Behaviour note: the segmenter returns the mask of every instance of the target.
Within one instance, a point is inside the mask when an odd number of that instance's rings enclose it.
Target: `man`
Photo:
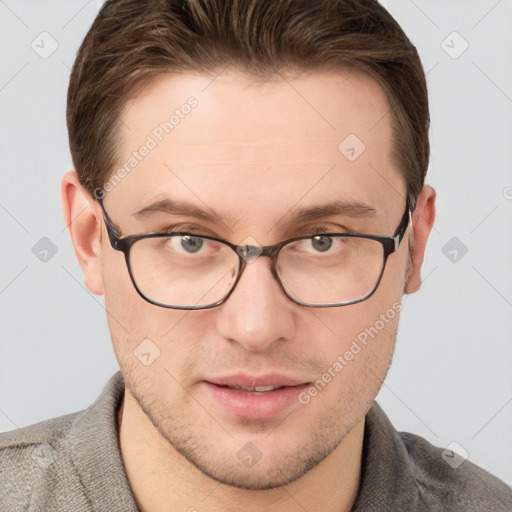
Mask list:
[[[119,0],[105,3],[79,50],[69,85],[67,120],[75,170],[65,175],[62,184],[64,214],[88,290],[104,296],[112,340],[121,371],[113,376],[96,402],[83,411],[0,436],[1,510],[216,511],[226,510],[343,511],[404,510],[511,511],[512,491],[502,482],[467,461],[455,470],[441,458],[442,450],[411,434],[398,434],[374,400],[392,358],[403,294],[420,288],[423,254],[435,217],[435,191],[424,183],[428,162],[428,105],[425,78],[415,49],[389,14],[374,0],[276,1],[154,1]],[[46,463],[34,465],[34,449]]]

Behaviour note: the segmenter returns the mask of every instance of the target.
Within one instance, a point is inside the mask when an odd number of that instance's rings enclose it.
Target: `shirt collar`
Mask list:
[[[86,493],[92,504],[94,510],[108,510],[112,512],[139,512],[127,479],[119,447],[117,421],[117,414],[124,392],[124,382],[120,370],[111,377],[94,403],[76,417],[71,428],[68,438],[71,458],[79,474]]]

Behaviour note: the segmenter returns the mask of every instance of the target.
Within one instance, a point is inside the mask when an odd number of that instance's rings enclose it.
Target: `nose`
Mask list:
[[[260,257],[247,264],[234,290],[225,303],[216,308],[216,323],[219,334],[226,340],[238,343],[247,349],[253,351],[264,350],[274,342],[292,339],[295,333],[297,309],[301,307],[291,302],[272,273],[270,259],[266,257]]]

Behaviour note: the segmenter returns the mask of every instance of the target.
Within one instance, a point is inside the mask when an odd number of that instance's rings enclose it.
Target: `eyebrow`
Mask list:
[[[337,215],[352,218],[370,218],[375,217],[377,213],[373,206],[357,201],[338,200],[332,202],[291,210],[279,220],[286,226],[295,223],[301,223]],[[237,220],[236,218],[225,219],[219,214],[209,209],[202,209],[189,202],[176,200],[169,198],[165,198],[149,205],[134,213],[133,215],[140,218],[147,218],[159,213],[171,215],[181,215],[188,216],[212,223],[220,223],[228,225],[231,220],[231,225],[236,224]]]
[[[344,200],[335,201],[320,205],[301,208],[297,210],[292,210],[280,220],[285,220],[285,225],[297,222],[302,222],[335,216],[334,215],[352,218],[368,218],[375,217],[377,213],[375,209],[370,205],[359,202],[352,202]]]

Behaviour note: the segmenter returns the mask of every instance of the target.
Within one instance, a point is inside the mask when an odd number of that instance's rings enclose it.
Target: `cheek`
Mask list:
[[[382,309],[380,304],[365,301],[357,305],[347,307],[342,320],[338,312],[339,334],[323,346],[322,372],[308,389],[299,396],[299,401],[304,405],[307,416],[315,419],[315,424],[323,427],[336,429],[341,433],[349,430],[361,420],[372,405],[386,375],[392,357],[398,322],[398,312],[390,306]],[[331,324],[335,318],[329,318]]]
[[[145,309],[142,303],[143,299],[139,296],[130,279],[126,263],[123,255],[119,252],[111,250],[107,250],[104,254],[102,264],[102,270],[105,294],[105,304],[108,316],[109,326],[115,330],[125,328],[125,335],[131,336],[134,328],[139,324],[136,321],[141,312]]]
[[[391,304],[387,307],[363,308],[363,302],[357,308],[354,304],[354,312],[339,330],[344,332],[337,337],[336,341],[329,344],[328,349],[324,349],[323,372],[307,394],[324,398],[316,399],[314,408],[318,407],[320,411],[328,405],[341,411],[349,418],[354,417],[360,418],[371,405],[381,386],[390,364],[394,348],[400,307],[400,303]],[[307,395],[303,400],[308,400]]]
[[[330,334],[326,337],[317,337],[322,346],[317,346],[319,353],[323,353],[322,358],[323,373],[322,380],[334,381],[332,400],[350,400],[359,397],[373,400],[386,374],[393,355],[399,318],[402,309],[401,300],[401,288],[403,284],[403,274],[401,270],[385,276],[375,294],[365,301],[345,307],[318,310],[314,313],[321,321],[315,320],[319,327]]]
[[[133,288],[128,271],[127,265],[125,259],[124,254],[111,248],[106,234],[102,233],[102,275],[106,291],[109,290],[111,295],[118,295],[122,293],[132,292],[130,288]],[[136,290],[132,290],[136,295]]]
[[[108,254],[103,259],[103,273],[105,305],[108,323],[114,350],[122,371],[135,372],[150,380],[165,369],[174,374],[181,373],[181,366],[187,366],[187,361],[197,353],[198,341],[204,338],[206,329],[210,325],[199,312],[164,308],[149,303],[138,294],[131,280],[122,254]]]
[[[350,344],[347,350],[357,353],[357,357],[361,362],[367,373],[373,371],[377,373],[379,378],[383,377],[382,373],[386,372],[391,360],[395,343],[400,313],[402,309],[401,301],[404,282],[404,275],[403,271],[405,262],[401,262],[402,258],[395,258],[394,260],[388,259],[385,272],[377,290],[369,299],[353,306],[352,314],[356,325],[352,325]]]

